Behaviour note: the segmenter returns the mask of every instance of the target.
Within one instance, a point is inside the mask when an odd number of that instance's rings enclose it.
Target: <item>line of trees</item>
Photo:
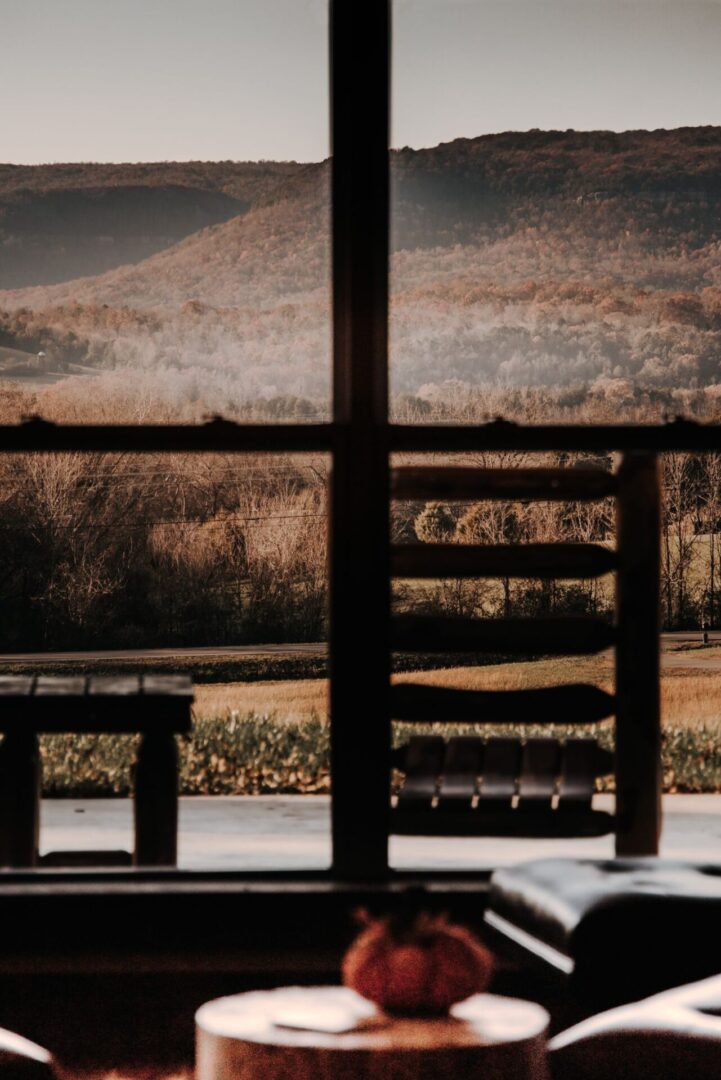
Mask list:
[[[661,458],[664,489],[661,541],[661,614],[665,629],[720,626],[721,622],[721,454],[668,453]],[[614,543],[614,504],[612,498],[590,503],[514,503],[489,501],[470,504],[427,503],[408,507],[396,520],[396,537],[400,541],[489,544],[575,542]],[[497,582],[448,579],[423,589],[405,587],[397,592],[398,602],[459,615],[476,616],[569,613],[610,614],[613,609],[613,580],[595,580],[573,583],[505,579]],[[504,467],[536,464],[587,465],[611,469],[611,459],[585,459],[579,455],[547,456],[508,454],[477,455],[473,462],[484,467]]]
[[[152,459],[117,455],[29,455],[0,461],[0,650],[172,646],[319,640],[325,636],[327,611],[326,461],[282,458],[177,457]],[[698,456],[676,453],[663,456],[665,496],[661,542],[663,623],[667,629],[721,625],[721,453]],[[406,503],[397,505],[393,519],[394,540],[488,544],[538,542],[614,542],[613,500],[591,503]],[[395,601],[399,608],[478,616],[613,612],[612,578],[583,582],[448,580],[397,584]],[[611,460],[488,454],[465,459],[480,466],[547,464],[612,466]]]
[[[212,457],[143,458],[126,455],[52,454],[0,459],[0,649],[7,650],[207,644],[320,639],[325,634],[326,600],[325,464]]]
[[[327,632],[327,458],[304,455],[180,455],[54,454],[0,456],[0,651],[67,648],[173,646],[322,640]],[[721,626],[721,454],[693,455],[675,453],[663,456],[665,494],[662,536],[662,614],[665,627]],[[571,541],[613,543],[613,503],[609,500],[596,503],[395,503],[392,524],[395,542],[513,543]],[[424,397],[396,398],[394,416],[400,421],[481,423],[490,414],[530,423],[550,421],[600,423],[619,416],[641,423],[653,418],[655,404],[614,384],[603,395],[538,388],[481,390],[449,382],[428,389]],[[550,612],[612,613],[612,580],[587,582],[446,580],[432,583],[396,583],[396,604],[400,607],[485,616]],[[0,394],[0,421],[38,411],[55,420],[158,421],[169,419],[159,402],[142,394],[87,400],[55,386],[37,396],[9,387]],[[465,455],[463,463],[485,467],[551,464],[613,468],[612,459],[508,454]],[[717,394],[700,391],[678,391],[674,401],[686,415],[717,421]],[[278,399],[279,416],[285,416],[296,399]],[[257,404],[248,419],[263,419]]]

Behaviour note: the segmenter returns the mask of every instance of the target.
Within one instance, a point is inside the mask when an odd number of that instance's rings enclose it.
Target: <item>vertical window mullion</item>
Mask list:
[[[334,386],[333,409],[337,435],[331,482],[331,593],[330,616],[333,821],[333,866],[337,875],[359,878],[379,877],[387,873],[390,747],[389,686],[389,471],[388,448],[388,307],[390,0],[331,0],[331,79]]]

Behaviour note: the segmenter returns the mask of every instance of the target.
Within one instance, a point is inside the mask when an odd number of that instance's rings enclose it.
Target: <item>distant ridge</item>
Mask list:
[[[241,214],[198,231],[135,265],[126,265],[101,275],[54,285],[0,293],[0,306],[30,305],[34,307],[73,302],[92,302],[148,308],[180,305],[192,299],[218,305],[243,303],[265,305],[285,291],[290,295],[316,289],[328,273],[328,170],[322,164],[291,178],[286,186],[275,188],[274,198],[259,199],[257,207],[251,206]]]
[[[401,149],[392,153],[392,370],[396,391],[435,394],[437,385],[571,386],[581,401],[589,386],[610,386],[616,394],[665,392],[671,388],[721,387],[721,126],[646,132],[524,132],[461,139],[426,150]],[[239,401],[285,393],[323,397],[328,380],[330,271],[328,162],[314,165],[248,166],[245,210],[199,230],[141,260],[95,275],[46,286],[0,291],[0,328],[8,345],[55,350],[71,361],[103,368],[141,367],[146,379],[163,377],[177,395]],[[240,200],[242,168],[219,163],[213,195]]]
[[[36,166],[0,165],[0,289],[51,284],[79,277],[93,276],[125,264],[139,262],[203,227],[225,221],[253,206],[272,200],[277,189],[305,168],[291,163],[197,163],[116,165],[80,164]]]

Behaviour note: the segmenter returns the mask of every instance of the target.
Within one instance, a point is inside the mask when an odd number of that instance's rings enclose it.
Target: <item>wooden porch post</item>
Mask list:
[[[657,455],[649,452],[629,452],[624,455],[619,472],[617,541],[619,556],[617,587],[616,711],[616,803],[619,825],[616,840],[616,853],[621,856],[653,855],[658,853],[661,823],[660,653],[659,579],[660,575],[660,482]]]

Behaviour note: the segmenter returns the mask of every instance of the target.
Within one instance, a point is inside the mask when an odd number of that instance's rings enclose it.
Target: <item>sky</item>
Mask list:
[[[3,53],[0,80],[4,105],[0,113],[0,162],[209,160],[320,160],[329,154],[326,0],[0,0]],[[537,128],[626,129],[721,123],[721,0],[395,0],[393,145],[420,147],[496,131]]]

